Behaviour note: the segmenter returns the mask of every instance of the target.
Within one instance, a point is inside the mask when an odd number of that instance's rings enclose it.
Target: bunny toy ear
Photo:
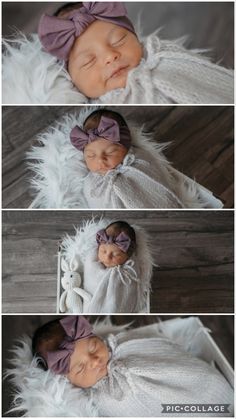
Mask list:
[[[79,267],[79,263],[75,256],[70,260],[70,270],[73,271],[77,271],[77,270]]]
[[[69,266],[67,262],[63,257],[61,260],[61,267],[63,272],[65,272],[69,271]]]

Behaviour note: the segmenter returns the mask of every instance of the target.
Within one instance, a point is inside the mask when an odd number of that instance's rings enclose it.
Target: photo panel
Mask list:
[[[234,293],[234,250],[233,245],[234,215],[232,211],[71,211],[5,211],[3,213],[3,303],[2,308],[4,313],[44,313],[66,312],[115,313],[145,312],[160,313],[232,313],[234,309],[233,297]],[[108,235],[117,228],[113,242],[106,242],[106,231]],[[131,247],[121,250],[121,240],[123,245],[130,239]],[[125,237],[119,237],[121,232],[125,233]],[[120,260],[120,252],[125,259]],[[108,229],[112,222],[114,227]]]
[[[97,142],[92,142],[85,153],[84,148],[76,144],[77,138],[72,135],[77,126],[82,129],[87,118],[92,118],[93,113],[103,112],[102,108],[90,107],[34,107],[3,107],[3,142],[2,165],[3,180],[2,184],[3,208],[35,208],[58,209],[76,208],[153,209],[182,208],[200,209],[205,208],[233,208],[234,204],[234,107],[210,106],[161,107],[109,106],[107,110],[120,115],[128,126],[128,130],[121,141],[129,139],[129,144],[121,143],[119,148],[124,150],[122,156],[116,154],[111,142],[105,142],[104,150],[97,149]],[[102,153],[103,161],[99,160],[98,152]],[[106,172],[112,168],[113,170],[105,176]]]
[[[54,2],[3,2],[3,37],[5,37],[3,59],[3,104],[86,104],[174,104],[234,104],[234,81],[232,69],[234,65],[234,2],[203,2],[114,2],[110,10],[98,3],[91,6],[77,4],[61,9],[64,3]],[[15,28],[22,33],[15,32]],[[9,43],[9,36],[13,37]]]
[[[104,316],[87,316],[83,319],[76,316],[70,316],[66,320],[54,315],[4,315],[2,319],[3,333],[3,369],[7,374],[4,383],[2,417],[23,415],[42,417],[55,416],[59,417],[76,415],[81,417],[102,416],[110,417],[115,410],[122,417],[130,416],[144,416],[145,409],[153,416],[164,411],[170,416],[175,415],[181,408],[185,415],[188,411],[205,417],[208,411],[215,416],[231,416],[233,409],[233,360],[234,316],[158,316],[154,315],[124,316],[113,315],[108,318]],[[52,342],[64,342],[64,348],[57,351],[62,357],[51,358],[46,348],[42,354],[42,344],[50,337]],[[80,370],[73,374],[73,362],[81,364],[81,358],[87,374]],[[92,387],[87,389],[89,365],[90,371],[89,379],[95,382],[95,392]],[[37,359],[32,355],[37,351]],[[10,351],[14,344],[14,351]],[[63,334],[58,333],[63,329]],[[50,321],[50,325],[44,326]]]

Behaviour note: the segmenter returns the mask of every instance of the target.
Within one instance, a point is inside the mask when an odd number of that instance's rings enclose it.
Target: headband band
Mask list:
[[[48,368],[57,374],[66,374],[69,372],[70,358],[73,352],[76,341],[84,339],[93,336],[92,327],[88,321],[82,316],[67,316],[59,321],[64,330],[66,335],[60,345],[58,350],[54,351],[47,352],[46,359]]]
[[[99,245],[102,244],[113,244],[117,245],[120,249],[121,250],[126,253],[128,250],[131,244],[131,239],[123,232],[120,233],[117,237],[111,236],[110,236],[106,233],[105,229],[102,229],[98,231],[96,235],[96,240]]]
[[[79,150],[83,151],[86,145],[92,142],[97,140],[97,136],[98,137],[105,139],[115,144],[120,144],[124,146],[129,149],[131,142],[131,137],[129,128],[126,126],[121,126],[113,119],[108,117],[102,116],[99,123],[98,127],[96,128],[85,131],[78,126],[75,126],[72,130],[70,134],[70,139],[73,146]]]
[[[87,28],[92,23],[96,20],[106,21],[115,24],[135,33],[134,27],[127,16],[127,11],[123,3],[117,2],[82,2],[83,6],[77,10],[70,12],[66,18],[61,18],[44,14],[41,18],[39,23],[38,32],[39,38],[46,52],[47,52],[55,56],[61,60],[67,61],[72,47],[76,38],[80,36]]]

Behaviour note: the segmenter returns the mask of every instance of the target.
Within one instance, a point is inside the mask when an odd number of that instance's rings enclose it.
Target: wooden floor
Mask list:
[[[145,130],[153,133],[154,140],[158,142],[172,142],[165,153],[175,168],[183,172],[212,191],[225,202],[225,208],[232,208],[234,204],[234,181],[233,177],[234,171],[234,160],[233,107],[202,106],[184,107],[172,106],[162,107],[154,106],[148,107],[122,106],[112,108],[122,112],[130,121],[145,125]],[[62,107],[10,107],[3,107],[3,142],[2,157],[3,161],[2,168],[3,208],[27,208],[30,204],[32,199],[29,193],[29,184],[30,174],[26,165],[25,154],[35,142],[36,136],[59,119],[66,113],[74,112],[78,113],[82,107]]]
[[[130,223],[141,226],[149,233],[153,248],[154,261],[159,266],[154,269],[152,281],[151,306],[151,313],[233,313],[233,211],[106,211],[102,212],[80,211],[7,211],[3,211],[3,275],[2,284],[3,312],[46,313],[56,313],[56,295],[57,245],[59,241],[66,233],[74,234],[74,225],[81,225],[82,220],[91,219],[92,215],[103,215],[111,219],[123,219]]]
[[[45,316],[41,315],[29,316],[14,315],[12,316],[4,315],[2,323],[2,351],[3,361],[2,366],[3,372],[9,365],[8,360],[11,356],[9,351],[15,343],[17,338],[21,337],[24,334],[32,335],[35,329],[48,321],[59,316]],[[200,316],[202,323],[212,331],[212,336],[230,364],[233,366],[234,360],[234,320],[233,316],[217,316]],[[164,320],[175,316],[161,316],[159,317],[151,315],[147,316],[112,316],[112,322],[116,324],[126,324],[134,320],[133,327],[141,326],[155,322],[160,318]],[[2,403],[2,408],[3,416],[18,416],[15,414],[7,415],[5,412],[9,409],[12,398],[12,387],[8,380],[5,380],[3,388]],[[90,320],[93,322],[97,316],[90,316]]]
[[[208,54],[215,62],[219,62],[226,67],[233,67],[234,63],[234,7],[233,2],[125,2],[128,13],[134,24],[140,22],[136,27],[141,26],[142,31],[145,35],[150,33],[157,29],[161,29],[160,34],[161,38],[172,39],[187,36],[187,47],[194,48],[209,49]],[[42,2],[4,2],[2,10],[2,31],[4,38],[14,33],[16,28],[26,34],[37,31],[38,23],[42,13],[46,13],[53,14],[62,3]]]

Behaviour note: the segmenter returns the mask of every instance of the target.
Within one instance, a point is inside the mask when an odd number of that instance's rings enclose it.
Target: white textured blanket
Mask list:
[[[206,346],[200,336],[205,336],[205,330],[197,323],[195,318],[177,318],[150,326],[131,330],[122,330],[108,324],[100,323],[96,324],[94,329],[96,334],[104,338],[112,333],[113,337],[108,338],[111,346],[112,354],[109,370],[109,379],[99,382],[94,389],[86,391],[74,387],[62,376],[57,376],[50,371],[46,372],[36,367],[36,362],[32,358],[30,338],[22,340],[12,353],[11,366],[13,367],[6,372],[12,383],[17,390],[13,391],[14,397],[13,411],[28,417],[72,417],[103,416],[152,416],[157,416],[159,411],[161,402],[179,403],[191,400],[195,403],[231,403],[230,410],[232,416],[233,391],[221,374],[213,367],[194,356],[197,352],[200,358],[204,359],[206,354]],[[207,358],[209,363],[214,359],[213,354]],[[144,408],[146,404],[145,415]]]
[[[86,222],[76,230],[75,236],[66,236],[61,244],[62,250],[62,254],[66,259],[68,263],[72,260],[77,260],[81,276],[83,279],[83,289],[93,297],[89,303],[84,301],[83,308],[83,313],[108,313],[145,312],[149,311],[149,294],[153,263],[151,248],[147,233],[140,227],[133,225],[135,231],[137,247],[132,257],[125,264],[111,268],[106,268],[97,260],[97,251],[96,232],[108,226],[113,221],[105,219],[97,220],[92,220]]]
[[[132,209],[139,208],[183,208],[184,204],[180,200],[175,192],[176,186],[172,180],[170,173],[165,165],[158,165],[152,154],[147,152],[148,151],[132,148],[125,157],[122,163],[116,168],[103,175],[91,172],[85,177],[84,182],[83,192],[89,208],[128,208]]]
[[[28,154],[28,159],[33,162],[29,164],[34,176],[31,182],[35,197],[32,208],[148,208],[177,208],[181,207],[192,208],[217,208],[222,206],[221,202],[213,197],[210,192],[205,190],[195,182],[173,169],[163,154],[164,145],[152,142],[149,135],[145,135],[139,127],[135,126],[127,120],[131,132],[133,148],[136,152],[127,155],[121,168],[111,171],[104,176],[98,176],[89,173],[83,159],[83,153],[77,150],[70,142],[69,135],[72,128],[77,124],[81,126],[88,115],[96,108],[89,107],[82,110],[79,115],[68,115],[53,127],[38,137],[40,147],[33,147]],[[96,177],[96,190],[93,195],[94,185],[94,177]]]
[[[124,264],[109,268],[104,267],[97,259],[97,249],[92,254],[88,254],[84,266],[84,289],[93,295],[91,302],[89,303],[84,302],[84,306],[83,311],[89,313],[128,313],[139,312],[143,302],[143,296],[141,299],[140,281],[142,280],[138,274],[138,265],[131,258]]]
[[[161,40],[155,33],[141,39],[144,49],[144,57],[138,67],[129,73],[126,88],[114,90],[96,100],[91,101],[75,89],[68,74],[65,70],[62,63],[57,62],[56,58],[42,51],[38,36],[34,34],[30,38],[20,37],[15,40],[4,42],[2,96],[4,104],[14,104],[18,103],[31,104],[53,104],[110,103],[120,104],[129,103],[165,104],[170,103],[198,104],[207,103],[233,103],[234,97],[233,72],[211,62],[197,51],[186,50],[180,41],[169,41]]]
[[[166,338],[160,337],[143,339],[130,339],[127,334],[126,340],[119,341],[119,336],[109,336],[108,344],[111,349],[111,357],[107,376],[97,383],[90,391],[90,397],[94,399],[100,416],[152,417],[167,416],[162,414],[162,404],[230,404],[230,417],[233,412],[233,391],[225,379],[217,370],[201,360],[194,357],[185,351],[178,345]],[[218,416],[217,412],[211,416]]]

